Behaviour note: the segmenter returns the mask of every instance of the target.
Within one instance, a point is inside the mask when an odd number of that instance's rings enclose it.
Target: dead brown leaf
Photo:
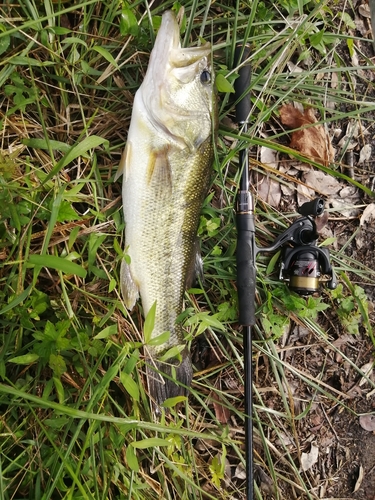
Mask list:
[[[260,198],[267,203],[273,207],[278,208],[280,203],[281,197],[281,192],[280,183],[275,180],[268,177],[264,176],[261,183],[258,186],[257,193]]]
[[[374,432],[375,430],[375,415],[373,414],[366,414],[368,415],[363,415],[359,417],[359,422],[361,427],[365,430],[370,432]]]
[[[219,395],[213,391],[212,396],[213,404],[215,412],[215,415],[217,419],[220,423],[224,425],[228,423],[230,419],[230,410],[221,404]]]
[[[358,473],[358,478],[355,485],[353,492],[354,493],[358,491],[362,483],[364,476],[364,469],[362,465],[360,465]]]
[[[336,194],[342,189],[342,184],[334,177],[323,172],[314,170],[311,170],[303,176],[304,180],[307,186],[312,189],[321,194],[328,196]]]
[[[309,108],[302,113],[291,104],[286,104],[279,109],[281,121],[287,127],[293,129],[300,129],[292,132],[291,138],[290,147],[299,151],[305,156],[327,167],[333,160],[334,152],[330,140],[321,123],[314,126],[308,126],[317,122],[313,109]]]
[[[319,454],[319,448],[316,444],[312,443],[310,452],[308,453],[303,452],[301,455],[301,468],[304,472],[305,471],[309,470],[318,460]]]

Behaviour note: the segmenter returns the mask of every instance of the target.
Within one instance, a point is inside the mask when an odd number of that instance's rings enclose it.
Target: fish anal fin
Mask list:
[[[146,178],[148,185],[152,182],[159,183],[164,186],[170,186],[172,181],[172,177],[171,168],[168,156],[169,149],[169,145],[159,148],[155,148],[150,151],[149,160],[147,167]]]
[[[139,288],[132,277],[130,267],[128,263],[123,259],[121,263],[120,274],[120,279],[122,296],[127,309],[132,310],[139,296]]]
[[[168,362],[161,362],[156,359],[150,359],[146,360],[146,371],[148,387],[151,400],[153,403],[155,412],[160,414],[160,405],[167,399],[182,395],[186,396],[191,383],[193,374],[190,353],[186,347],[181,353],[182,361],[177,361],[168,360]]]
[[[116,181],[118,180],[120,176],[124,174],[124,179],[126,180],[128,176],[128,170],[131,162],[132,156],[132,144],[130,140],[128,140],[122,155],[114,180]]]
[[[187,272],[186,289],[188,289],[198,284],[199,284],[199,280],[203,285],[204,282],[203,263],[200,246],[199,242],[197,237],[195,243],[191,261],[188,267]]]

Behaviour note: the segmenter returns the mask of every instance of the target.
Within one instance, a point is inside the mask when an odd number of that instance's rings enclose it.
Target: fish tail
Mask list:
[[[148,387],[151,400],[155,408],[156,413],[160,413],[160,405],[167,399],[182,395],[186,396],[192,380],[193,370],[190,355],[187,347],[181,354],[182,360],[178,362],[170,361],[166,362],[162,362],[155,359],[148,359],[146,365],[146,371]]]

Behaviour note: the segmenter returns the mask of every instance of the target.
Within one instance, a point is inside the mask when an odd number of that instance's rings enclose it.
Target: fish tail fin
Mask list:
[[[151,400],[153,404],[156,413],[160,413],[160,405],[167,399],[182,395],[186,396],[188,392],[188,387],[190,387],[193,373],[190,355],[187,348],[181,354],[182,360],[179,362],[174,362],[170,360],[168,362],[163,362],[153,359],[149,359],[146,368],[147,381]]]

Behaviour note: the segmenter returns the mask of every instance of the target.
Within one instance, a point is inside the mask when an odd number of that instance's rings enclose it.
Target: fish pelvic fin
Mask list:
[[[127,309],[132,310],[139,296],[139,288],[133,279],[130,268],[129,264],[123,259],[121,263],[120,274],[120,279],[122,296]]]
[[[152,403],[153,409],[157,415],[161,413],[160,406],[165,400],[179,396],[187,396],[189,388],[191,384],[193,372],[190,354],[186,347],[181,354],[181,361],[173,360],[168,360],[168,362],[162,362],[152,358],[146,359],[146,373],[149,393]]]

